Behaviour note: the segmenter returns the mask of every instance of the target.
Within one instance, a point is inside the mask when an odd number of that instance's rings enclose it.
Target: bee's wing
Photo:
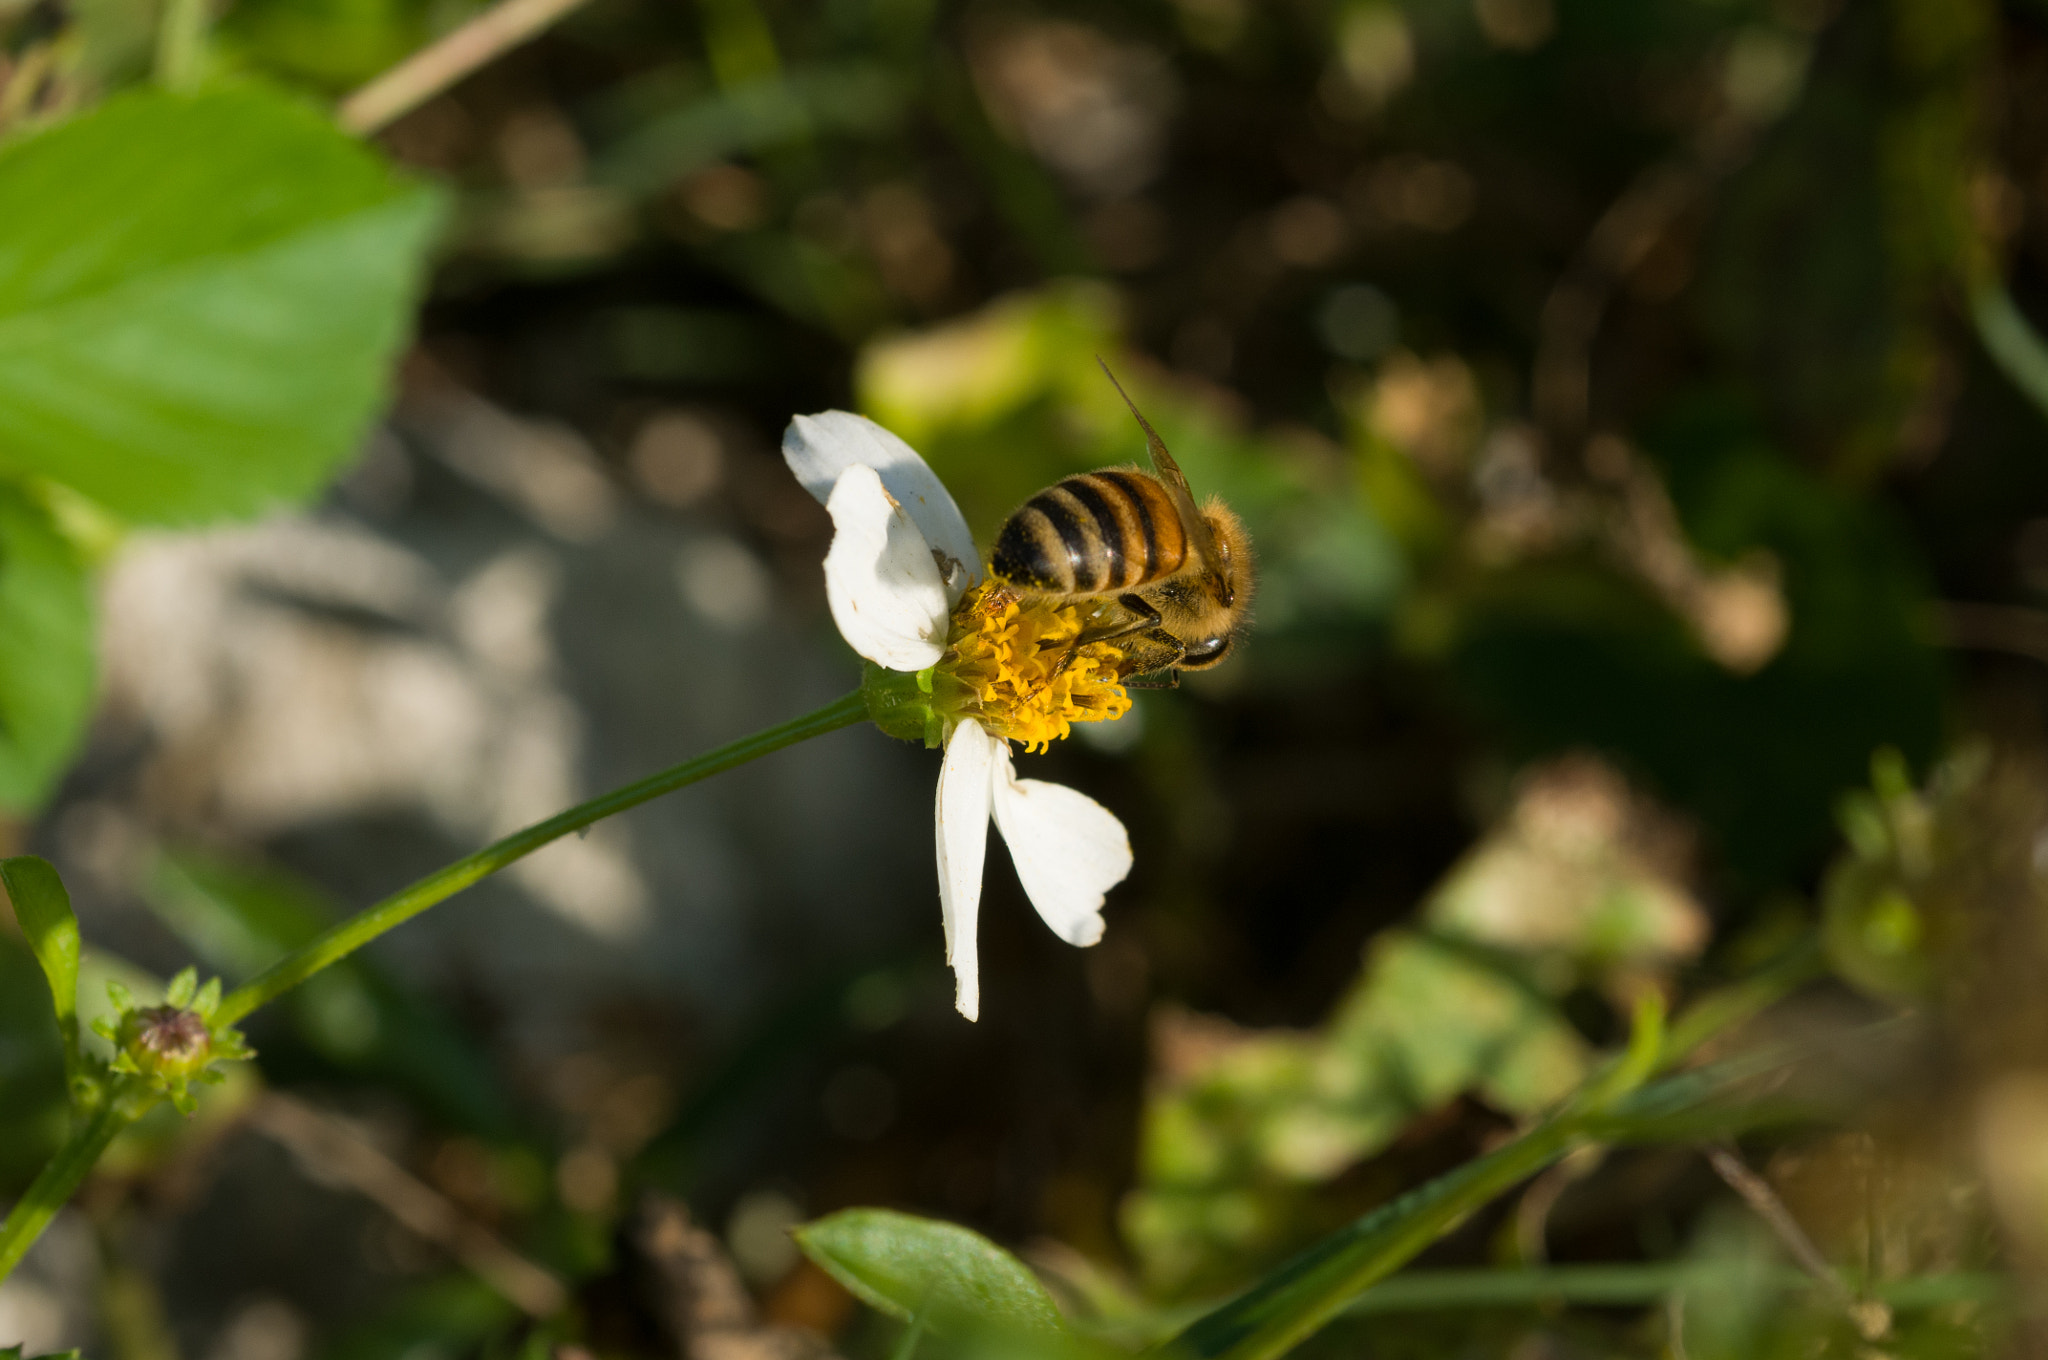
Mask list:
[[[1144,432],[1151,460],[1159,479],[1169,492],[1184,530],[1206,564],[1215,560],[1211,533],[1206,522],[1201,516],[1185,476],[1157,433],[1138,409],[1099,355],[1098,362]]]

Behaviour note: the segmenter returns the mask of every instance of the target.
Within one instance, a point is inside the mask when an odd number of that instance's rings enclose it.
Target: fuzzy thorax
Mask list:
[[[1132,703],[1121,683],[1124,652],[1110,642],[1075,643],[1100,607],[1096,602],[1021,595],[991,579],[967,592],[952,611],[947,651],[934,667],[910,675],[870,666],[865,686],[872,718],[888,733],[939,747],[956,723],[971,718],[993,735],[1022,743],[1029,750],[1041,750],[1069,734],[1073,724],[1118,719]]]

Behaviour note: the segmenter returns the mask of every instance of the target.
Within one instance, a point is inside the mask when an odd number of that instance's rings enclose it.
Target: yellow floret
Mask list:
[[[953,613],[951,645],[937,672],[970,694],[961,716],[972,716],[995,735],[1024,743],[1027,750],[1041,750],[1070,733],[1072,723],[1114,720],[1130,709],[1130,698],[1118,680],[1122,652],[1108,641],[1073,646],[1095,606],[1092,602],[1060,601],[1050,597],[1022,598],[999,583],[985,582],[965,595]]]

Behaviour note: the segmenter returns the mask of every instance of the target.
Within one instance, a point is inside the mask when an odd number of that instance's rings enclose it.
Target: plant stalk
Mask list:
[[[503,0],[377,77],[344,100],[338,111],[338,120],[346,131],[361,136],[373,135],[511,49],[532,39],[587,0]]]
[[[223,999],[212,1018],[215,1027],[230,1025],[410,918],[565,835],[673,791],[797,743],[857,723],[866,717],[865,699],[858,690],[814,712],[770,728],[593,799],[526,828],[433,873],[337,925],[296,950]]]
[[[1481,1308],[1516,1308],[1555,1304],[1601,1307],[1645,1307],[1673,1294],[1759,1282],[1755,1270],[1708,1261],[1678,1261],[1492,1269],[1455,1269],[1402,1272],[1365,1292],[1345,1309],[1350,1316]],[[1957,1272],[1873,1282],[1870,1296],[1902,1307],[1938,1307],[1963,1302],[1994,1302],[2006,1297],[2009,1286],[2003,1278],[1992,1272]],[[1812,1292],[1817,1282],[1803,1270],[1781,1268],[1763,1275],[1761,1283],[1776,1293]]]
[[[37,1176],[0,1225],[0,1282],[5,1280],[55,1216],[71,1198],[116,1135],[147,1107],[136,1108],[117,1094],[108,1099],[91,1118],[76,1126],[68,1139]]]
[[[205,73],[209,25],[208,0],[165,0],[158,29],[155,59],[155,75],[159,83],[172,90],[188,90],[197,85]]]
[[[1498,1196],[1550,1164],[1583,1139],[1578,1119],[1567,1117],[1542,1124],[1504,1146],[1382,1206],[1319,1243],[1258,1283],[1248,1294],[1199,1320],[1159,1349],[1167,1358],[1222,1357],[1226,1360],[1270,1360],[1287,1352],[1346,1310],[1359,1295]]]

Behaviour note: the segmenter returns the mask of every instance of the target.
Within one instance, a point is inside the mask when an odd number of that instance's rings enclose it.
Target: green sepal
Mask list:
[[[933,672],[930,668],[916,673],[893,671],[868,662],[864,667],[862,689],[870,720],[884,733],[901,740],[919,742],[932,750],[942,746],[944,723],[933,702]]]

